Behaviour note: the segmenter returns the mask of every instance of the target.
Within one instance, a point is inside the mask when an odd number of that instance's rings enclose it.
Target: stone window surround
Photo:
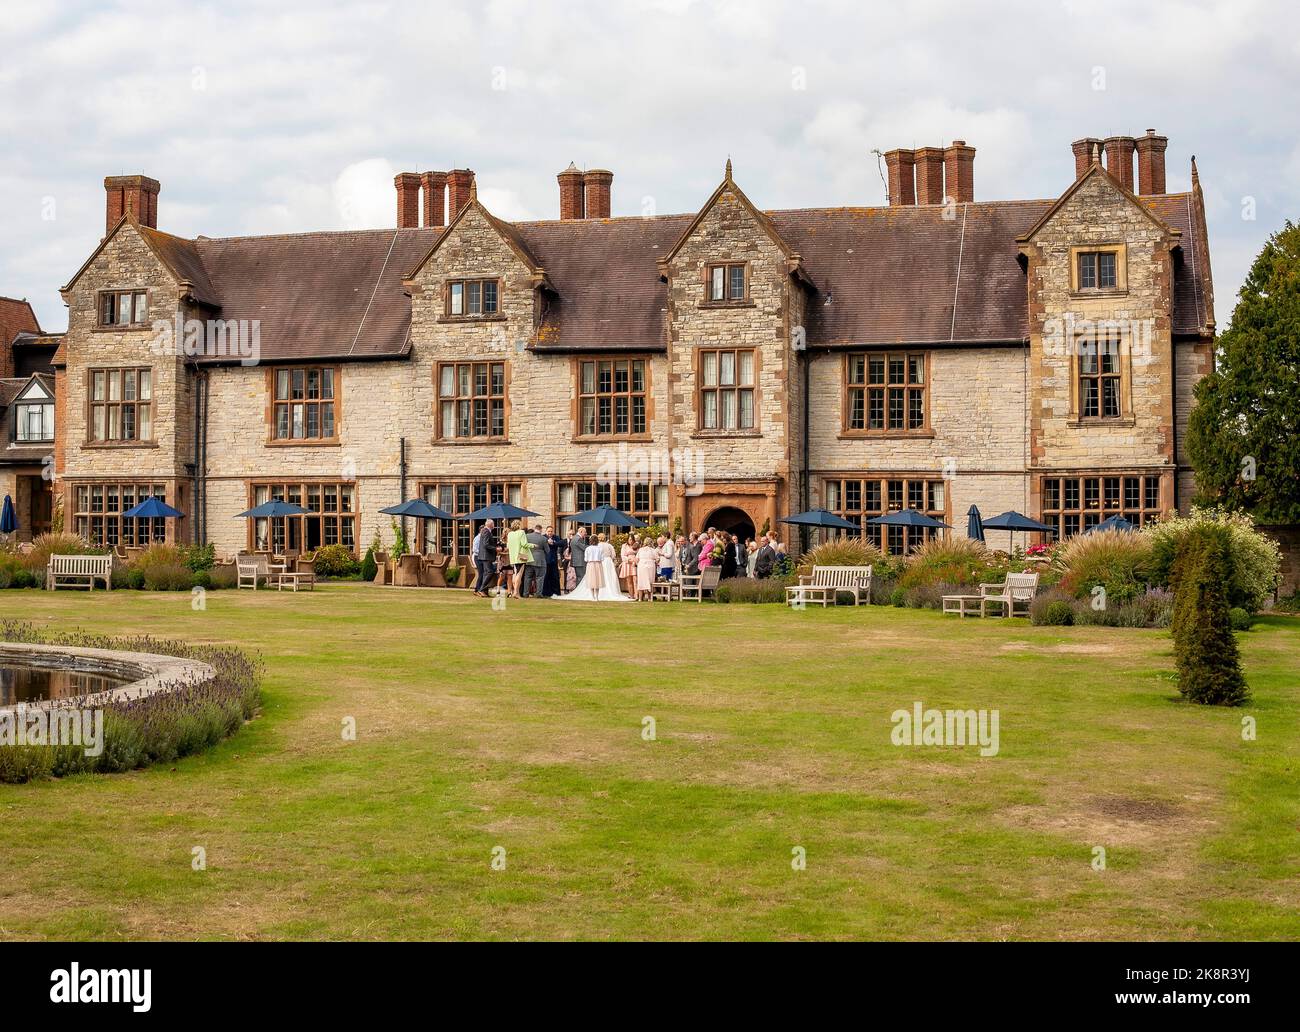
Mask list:
[[[507,321],[507,317],[503,310],[504,293],[502,277],[494,275],[448,276],[441,284],[441,290],[443,303],[441,312],[437,318],[437,322],[471,323],[482,322]],[[497,295],[496,310],[491,313],[470,314],[466,312],[454,315],[451,311],[451,287],[453,283],[486,282],[495,282]]]
[[[183,485],[177,478],[144,476],[134,477],[123,476],[119,477],[71,477],[61,488],[65,493],[65,502],[72,530],[89,541],[91,536],[81,533],[80,524],[83,519],[88,523],[96,517],[117,520],[117,546],[129,548],[145,547],[139,544],[139,536],[134,537],[133,543],[124,545],[120,513],[125,510],[120,503],[122,487],[129,486],[133,492],[133,505],[144,500],[138,488],[147,487],[152,497],[157,497],[183,511],[185,507]],[[180,524],[182,519],[166,519],[132,518],[133,530],[138,535],[143,530],[148,536],[149,543],[159,542],[171,544],[184,538]],[[89,505],[83,510],[78,504],[80,489],[86,489],[88,495],[96,486],[105,489],[111,486],[116,488],[119,501],[117,509],[112,512],[94,512]],[[153,531],[162,530],[162,537],[155,537]],[[161,486],[161,495],[156,491]]]
[[[950,524],[953,496],[951,479],[933,471],[818,471],[809,475],[820,483],[820,504],[828,510],[851,520],[857,515],[868,516],[900,510],[889,506],[887,482],[896,480],[904,482],[902,504],[903,508],[910,507],[908,483],[919,482],[925,485],[922,489],[925,495],[922,511]],[[846,481],[876,482],[881,484],[881,506],[880,510],[863,508],[850,510],[845,507],[843,487],[839,488],[842,494],[836,505],[831,505],[829,483],[833,481],[842,484]],[[944,505],[942,510],[929,508],[930,485],[934,482],[944,483]],[[915,528],[901,528],[904,554],[925,537]],[[890,527],[877,527],[880,547],[888,554]],[[869,540],[872,534],[864,529],[864,533]],[[861,502],[865,507],[865,493]]]
[[[753,269],[749,260],[711,261],[703,267],[703,295],[698,307],[705,308],[757,308],[758,304],[750,295],[750,279]],[[731,269],[733,265],[741,265],[745,270],[745,294],[739,298],[732,298],[728,296],[718,299],[712,298],[712,281],[715,269],[723,269],[723,294],[727,295],[731,290]]]
[[[482,479],[452,476],[444,478],[420,479],[417,484],[419,497],[428,500],[432,491],[431,503],[441,507],[440,488],[445,487],[455,488],[465,487],[470,490],[469,507],[465,512],[471,512],[481,507],[474,504],[473,487],[483,485],[487,505],[493,500],[492,487],[501,487],[502,500],[523,506],[523,479],[518,477],[511,477]],[[422,554],[447,554],[462,563],[473,565],[472,548],[474,539],[485,521],[453,521],[451,538],[452,550],[446,553],[440,553],[441,542],[436,542],[439,548],[429,549],[428,523],[437,523],[440,527],[444,521],[428,521],[416,518],[416,541]],[[460,549],[460,527],[469,525],[469,546],[463,553]],[[499,538],[504,539],[503,521],[497,521],[496,533]],[[454,515],[464,515],[455,511],[457,507],[453,505],[449,510]],[[512,502],[512,497],[518,498],[518,502]]]
[[[651,429],[655,412],[652,373],[652,354],[612,353],[588,354],[574,355],[571,363],[574,387],[572,409],[573,443],[586,443],[612,441],[647,443],[653,440]],[[644,388],[641,393],[645,399],[645,431],[640,433],[581,434],[581,403],[583,396],[581,382],[582,364],[590,361],[639,361],[643,362]],[[601,397],[598,393],[587,397]],[[614,392],[610,397],[621,396]]]
[[[309,487],[346,487],[351,489],[351,508],[345,511],[340,508],[332,512],[314,511],[307,515],[276,517],[272,519],[283,521],[296,521],[299,528],[299,549],[305,552],[302,542],[305,520],[321,519],[321,543],[324,544],[324,519],[331,517],[339,519],[339,543],[342,543],[342,521],[346,519],[352,523],[353,554],[357,555],[361,546],[359,535],[360,525],[360,489],[358,481],[334,477],[314,477],[273,476],[245,478],[247,508],[255,507],[258,488],[267,488],[268,497],[274,497],[272,488],[296,488],[301,491],[300,504],[305,505]],[[257,524],[266,522],[268,542],[274,537],[271,518],[246,518],[247,552],[257,552]],[[285,522],[286,541],[289,527]]]
[[[1069,249],[1070,296],[1075,297],[1086,298],[1123,296],[1128,294],[1127,268],[1127,251],[1126,244],[1120,240],[1094,243],[1071,245]],[[1113,250],[1116,255],[1116,285],[1112,288],[1080,288],[1078,280],[1079,254]]]
[[[159,425],[159,410],[156,390],[157,380],[153,366],[129,365],[112,367],[92,366],[85,370],[85,387],[86,393],[84,409],[85,432],[81,447],[95,449],[113,449],[158,448],[159,444],[152,431]],[[116,371],[148,371],[150,375],[150,399],[148,403],[150,410],[151,436],[146,438],[96,440],[93,436],[93,413],[95,404],[120,405],[124,402],[94,402],[93,397],[93,377],[96,372],[110,373]],[[140,402],[137,396],[136,401],[127,403],[138,406]],[[137,412],[136,427],[138,433],[139,425]]]
[[[1032,509],[1040,521],[1061,528],[1064,524],[1063,516],[1074,514],[1080,515],[1080,533],[1084,528],[1084,514],[1092,510],[1087,509],[1083,500],[1083,481],[1090,479],[1120,478],[1119,507],[1105,507],[1104,489],[1095,513],[1100,519],[1131,510],[1124,504],[1123,481],[1127,478],[1155,477],[1159,479],[1159,497],[1157,507],[1146,505],[1145,484],[1139,509],[1145,521],[1174,510],[1173,487],[1173,470],[1169,467],[1144,467],[1139,465],[1111,469],[1089,468],[1038,471],[1032,477]],[[1056,509],[1045,509],[1046,494],[1045,483],[1049,480],[1080,480],[1079,507],[1066,509],[1063,490]]]
[[[466,357],[434,362],[432,367],[433,399],[434,410],[432,414],[434,431],[431,443],[436,446],[498,446],[510,444],[512,364],[510,360],[499,356],[485,357]],[[441,408],[441,370],[444,366],[473,365],[479,364],[500,364],[504,366],[503,423],[503,434],[499,436],[457,437],[443,435]]]
[[[931,423],[931,404],[930,389],[933,370],[932,351],[921,351],[924,360],[923,407],[924,425],[919,429],[855,429],[850,427],[850,389],[849,364],[855,356],[885,355],[886,361],[893,355],[911,356],[915,351],[901,348],[865,348],[847,352],[841,362],[841,429],[837,437],[842,440],[873,439],[931,439],[936,436]]]
[[[708,345],[692,347],[692,367],[695,426],[690,436],[694,439],[759,438],[763,436],[760,401],[761,395],[762,351],[761,347],[733,347]],[[754,427],[744,429],[710,429],[703,426],[703,395],[701,357],[703,351],[733,351],[738,353],[742,351],[752,351],[754,358],[753,409]]]
[[[342,366],[336,364],[314,365],[268,366],[266,372],[266,382],[267,398],[265,416],[267,434],[265,444],[271,447],[336,447],[341,445],[341,430],[343,411]],[[291,377],[293,369],[314,370],[330,369],[333,373],[334,436],[327,438],[275,438],[276,385],[275,378],[277,371],[288,369]]]
[[[1069,357],[1070,373],[1070,406],[1067,426],[1074,429],[1093,427],[1108,427],[1125,428],[1136,426],[1132,397],[1132,359],[1130,342],[1127,335],[1120,333],[1118,345],[1120,376],[1119,401],[1121,414],[1117,417],[1104,416],[1086,417],[1082,415],[1081,363],[1079,349],[1081,337],[1076,337],[1072,344]]]
[[[91,332],[106,333],[148,330],[152,325],[148,318],[149,313],[153,310],[154,292],[150,287],[137,286],[129,287],[106,288],[96,291]],[[133,294],[144,293],[146,321],[138,322],[105,324],[101,322],[103,307],[103,298],[108,295],[116,295],[129,292]]]
[[[564,530],[564,522],[570,520],[574,512],[583,511],[583,506],[577,499],[578,486],[589,485],[592,489],[592,508],[604,503],[597,500],[602,486],[609,492],[609,504],[652,525],[657,523],[670,524],[672,504],[671,485],[651,483],[637,484],[628,482],[602,485],[597,477],[568,477],[560,476],[552,479],[552,511],[555,517],[553,524],[558,535],[567,538],[577,529],[572,527],[567,535]],[[574,508],[570,509],[561,506],[561,489],[566,486],[573,486],[575,491]],[[643,487],[649,492],[648,507],[637,506],[635,495],[638,487]],[[618,504],[618,493],[620,488],[624,488],[632,495],[626,508]],[[666,505],[661,508],[656,505],[659,490],[664,490],[668,496]]]

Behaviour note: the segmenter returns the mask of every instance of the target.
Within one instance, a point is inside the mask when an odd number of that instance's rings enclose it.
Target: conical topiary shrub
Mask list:
[[[1209,705],[1241,705],[1248,700],[1248,691],[1241,669],[1236,639],[1230,622],[1227,588],[1229,569],[1229,543],[1225,529],[1207,525],[1185,542],[1188,553],[1178,558],[1174,620],[1172,626],[1180,692],[1191,701]]]

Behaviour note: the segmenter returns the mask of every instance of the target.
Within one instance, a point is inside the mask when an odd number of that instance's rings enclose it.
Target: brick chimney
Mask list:
[[[468,169],[453,169],[448,173],[449,199],[448,217],[454,219],[470,200],[474,190],[475,173]]]
[[[421,177],[415,173],[404,172],[396,175],[394,181],[396,189],[397,207],[397,228],[417,228],[419,224],[419,193]]]
[[[1129,191],[1133,191],[1133,159],[1135,140],[1131,137],[1118,136],[1106,138],[1104,142],[1105,164],[1107,171],[1122,185]]]
[[[572,162],[567,168],[557,175],[560,197],[560,220],[581,219],[585,217],[584,191],[584,175]]]
[[[888,202],[890,206],[916,205],[915,168],[915,155],[912,149],[893,149],[884,154],[887,170]]]
[[[937,147],[925,147],[915,150],[917,203],[923,205],[942,204],[944,199],[944,185],[943,181],[944,163],[944,149]]]
[[[584,172],[583,181],[586,189],[585,210],[587,218],[609,218],[611,211],[611,188],[613,173],[603,169],[595,169]]]
[[[159,182],[144,175],[106,176],[104,183],[106,194],[106,233],[128,212],[132,213],[140,224],[153,228],[157,228],[157,197],[160,190]]]
[[[1102,141],[1096,138],[1083,138],[1073,142],[1071,146],[1075,161],[1075,168],[1076,180],[1082,177],[1088,170],[1094,162],[1100,160]]]
[[[1165,159],[1168,137],[1156,135],[1155,129],[1147,129],[1145,135],[1137,138],[1135,142],[1137,152],[1139,195],[1162,194],[1166,193]]]
[[[428,171],[420,176],[423,207],[423,225],[427,227],[441,227],[445,225],[445,189],[448,179],[447,173]]]
[[[954,140],[952,144],[944,150],[945,182],[947,196],[959,203],[973,202],[973,166],[975,154],[975,148],[968,146],[964,140]]]

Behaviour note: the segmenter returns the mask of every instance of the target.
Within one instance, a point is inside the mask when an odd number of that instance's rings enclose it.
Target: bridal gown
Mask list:
[[[583,579],[572,592],[557,597],[563,600],[628,602],[632,600],[621,591],[612,547],[607,543],[588,546],[584,553],[586,561],[586,571]]]

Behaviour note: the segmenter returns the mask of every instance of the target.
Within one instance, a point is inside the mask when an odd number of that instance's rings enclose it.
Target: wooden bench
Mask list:
[[[705,591],[713,592],[717,587],[721,576],[721,568],[717,566],[711,566],[704,568],[699,575],[686,575],[681,578],[679,597],[683,600],[694,600],[702,602]]]
[[[102,580],[107,590],[112,590],[111,580],[113,555],[51,555],[48,560],[46,576],[46,589],[55,590],[61,583],[76,586],[84,586],[93,592],[95,580]]]
[[[249,587],[256,591],[259,580],[265,581],[269,578],[271,570],[269,560],[265,554],[238,554],[235,559],[237,570],[237,588]]]
[[[811,575],[806,575],[800,578],[799,584],[790,586],[786,589],[788,605],[803,605],[809,602],[819,602],[823,607],[836,604],[838,592],[850,593],[855,606],[864,600],[869,603],[873,566],[815,566]]]
[[[998,584],[984,583],[980,585],[980,616],[986,616],[986,606],[1003,606],[1003,616],[1016,616],[1016,604],[1023,604],[1024,611],[1022,615],[1028,616],[1029,607],[1037,591],[1039,573],[1008,573],[1005,582]]]

